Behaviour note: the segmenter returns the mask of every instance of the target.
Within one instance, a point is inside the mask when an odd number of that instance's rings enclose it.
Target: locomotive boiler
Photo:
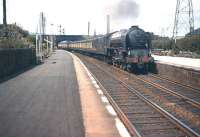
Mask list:
[[[66,48],[72,50],[81,51],[81,53],[87,53],[87,55],[92,55],[96,57],[99,56],[104,57],[104,60],[110,64],[112,64],[125,70],[132,71],[136,71],[141,70],[145,72],[148,72],[148,68],[149,64],[154,60],[151,56],[151,37],[150,33],[146,32],[142,29],[137,26],[133,26],[127,30],[122,30],[101,36],[91,38],[86,40],[80,41],[69,42],[65,44],[60,44],[60,47],[66,49]]]

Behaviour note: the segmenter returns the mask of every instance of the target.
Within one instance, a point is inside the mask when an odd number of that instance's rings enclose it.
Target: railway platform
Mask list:
[[[155,60],[157,73],[161,76],[165,77],[171,80],[181,83],[185,85],[190,85],[198,89],[200,88],[200,84],[199,86],[200,80],[200,59],[196,59],[180,57],[162,56],[154,55],[153,56]]]
[[[128,132],[118,117],[116,113],[99,87],[95,80],[87,69],[77,57],[63,50],[57,50],[53,55],[42,64],[15,77],[0,84],[0,136],[5,137],[79,137],[112,137],[129,136]]]
[[[157,62],[165,64],[174,65],[174,66],[186,68],[191,69],[198,71],[200,71],[200,59],[187,58],[183,57],[178,57],[164,56],[152,55]]]

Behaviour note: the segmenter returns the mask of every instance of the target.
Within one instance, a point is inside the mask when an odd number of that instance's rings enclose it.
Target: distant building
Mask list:
[[[200,28],[196,29],[192,32],[185,35],[187,36],[194,35],[200,35]]]

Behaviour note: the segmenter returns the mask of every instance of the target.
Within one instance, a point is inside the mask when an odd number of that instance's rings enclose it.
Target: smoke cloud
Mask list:
[[[132,19],[136,19],[139,15],[139,5],[133,0],[123,0],[119,1],[119,2],[115,4],[110,7],[111,15],[114,18],[112,19],[119,20]]]

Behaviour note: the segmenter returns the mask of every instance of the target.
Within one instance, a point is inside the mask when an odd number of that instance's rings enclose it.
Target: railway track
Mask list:
[[[155,77],[154,78],[163,80],[167,82],[168,80],[169,83],[179,85],[180,87],[187,88],[191,90],[200,92],[200,86],[194,86],[193,84],[193,86],[189,84],[179,82],[179,81],[172,80],[168,77],[166,76],[162,76],[158,74],[151,74],[151,77]]]
[[[108,66],[106,64],[88,57],[84,57],[80,54],[79,56],[90,70],[105,88],[108,92],[108,96],[110,96],[110,101],[118,107],[123,113],[134,128],[138,130],[139,136],[150,136],[154,137],[165,136],[200,136],[198,130],[198,123],[192,122],[188,117],[197,115],[197,118],[191,117],[195,120],[199,120],[199,109],[196,109],[198,112],[193,114],[194,113],[188,113],[192,111],[188,111],[184,116],[180,113],[186,112],[183,106],[190,104],[193,108],[199,105],[192,105],[190,101],[189,104],[184,98],[185,105],[182,101],[182,106],[174,107],[173,101],[179,101],[183,99],[178,97],[168,93],[163,94],[163,92],[160,92],[161,89],[157,87],[159,91],[151,88],[155,88],[155,85],[149,84],[144,84],[144,81],[136,79],[133,79],[133,76],[116,68]],[[153,89],[158,93],[152,93]],[[161,93],[163,97],[161,97]],[[150,89],[152,90],[145,90]]]
[[[178,90],[187,89],[190,91],[199,93],[200,91],[200,89],[198,87],[194,87],[190,85],[186,85],[176,81],[172,80],[169,79],[169,78],[162,76],[161,76],[157,74],[158,75],[154,74],[148,74],[148,78],[149,77],[155,78],[154,79],[159,81],[160,79],[162,81],[160,82],[159,82],[161,85],[163,80],[166,84],[166,82],[169,84],[167,85],[163,85],[166,86],[170,87],[168,85],[175,85],[178,86]],[[176,88],[175,90],[177,90]]]
[[[138,77],[139,79],[144,81],[164,90],[166,90],[172,94],[173,94],[179,97],[189,101],[190,102],[192,103],[190,104],[196,105],[200,110],[200,90],[197,89],[189,86],[186,86],[176,83],[173,82],[165,79],[164,80],[160,77],[156,76],[152,74],[147,75],[139,76]]]

